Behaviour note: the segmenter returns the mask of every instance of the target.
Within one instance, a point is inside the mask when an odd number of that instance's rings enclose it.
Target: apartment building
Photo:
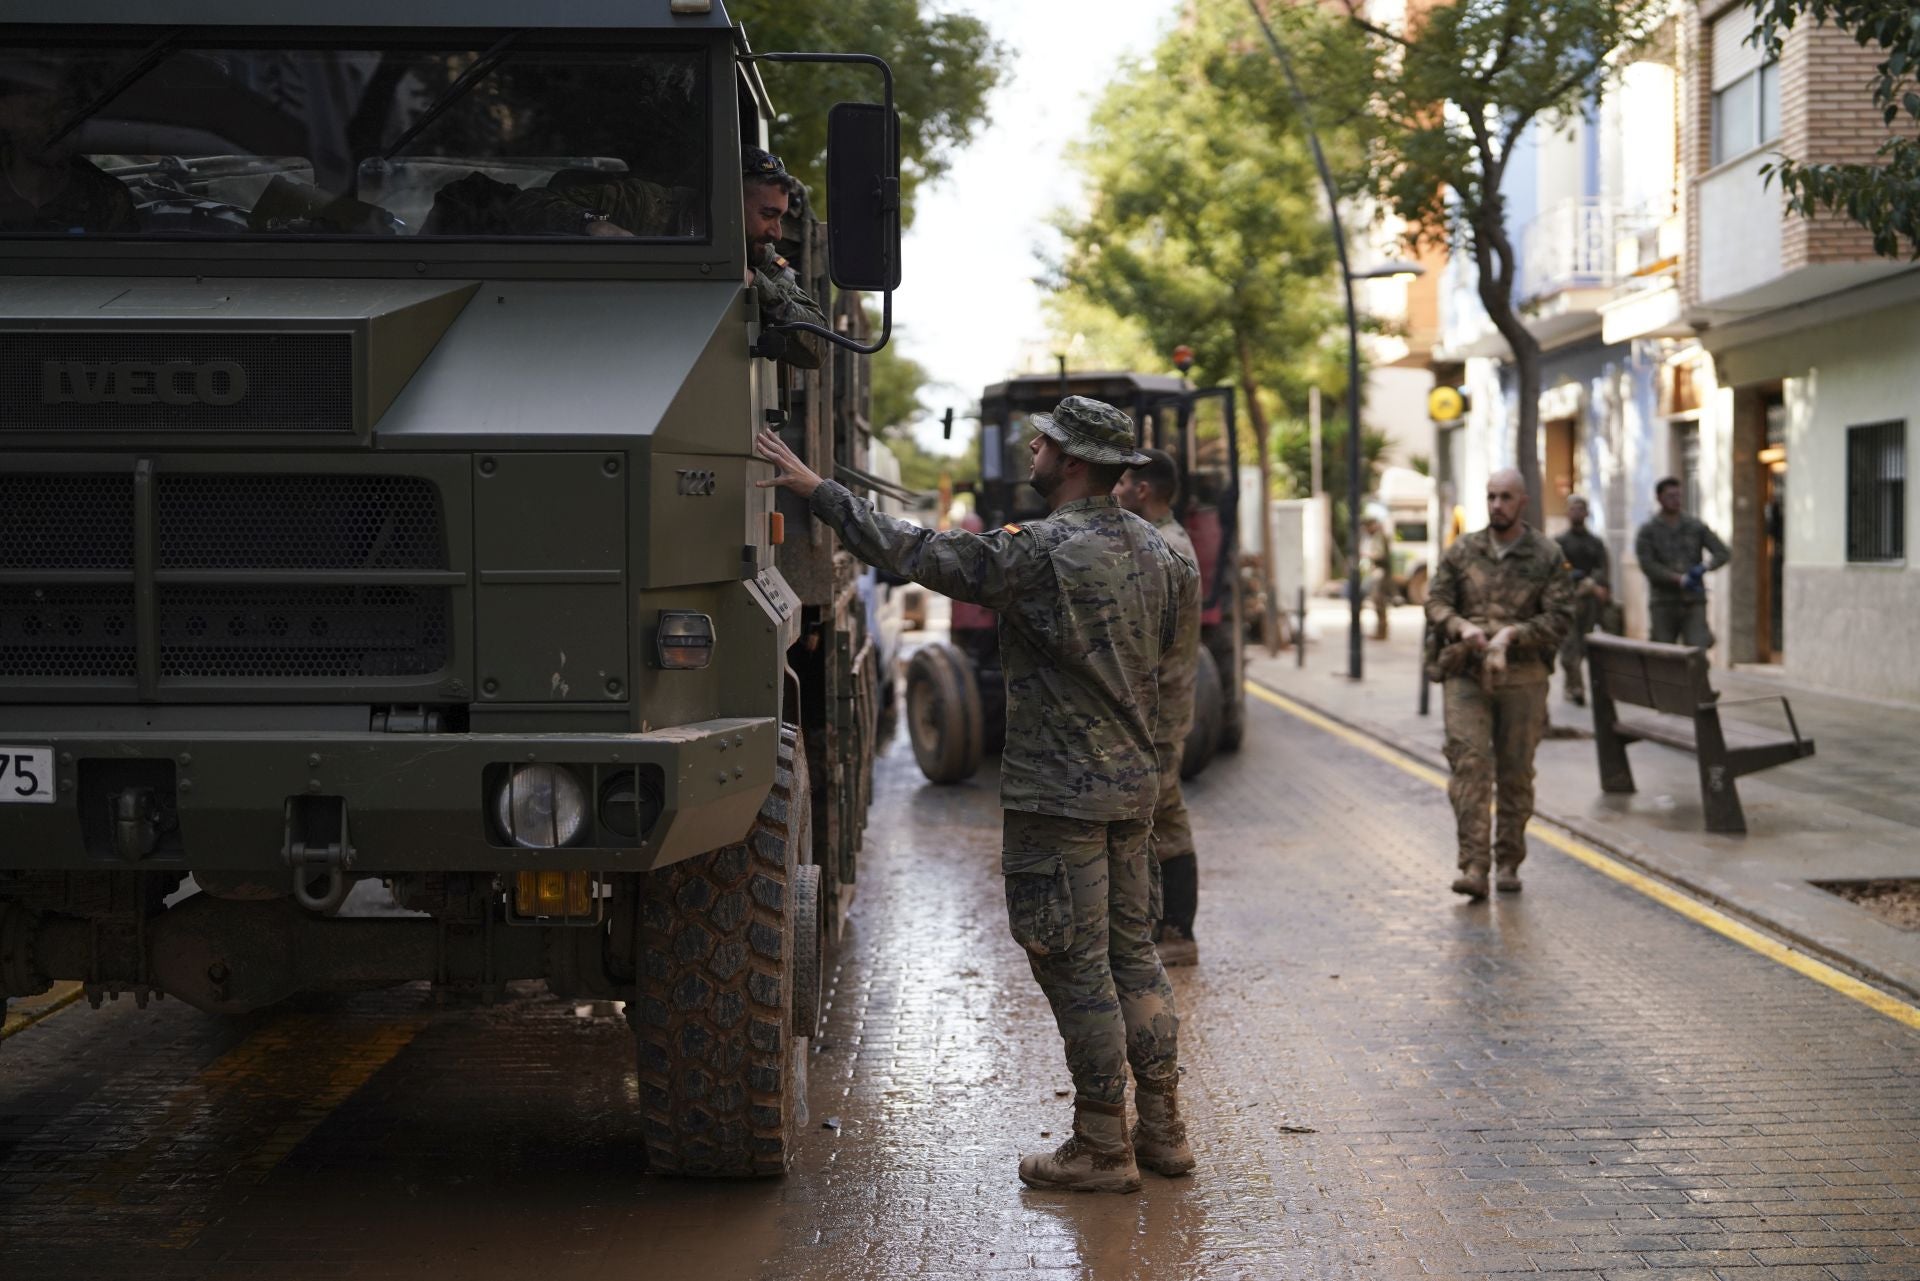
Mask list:
[[[1870,161],[1885,129],[1867,88],[1878,56],[1841,31],[1804,24],[1792,32],[1776,62],[1746,40],[1754,21],[1748,4],[1700,3],[1687,14],[1683,45],[1687,69],[1683,131],[1686,254],[1682,283],[1684,317],[1701,334],[1702,355],[1679,374],[1663,404],[1673,455],[1719,516],[1737,561],[1722,578],[1717,624],[1729,662],[1780,663],[1794,679],[1874,697],[1920,701],[1920,673],[1907,658],[1920,617],[1920,570],[1908,558],[1918,499],[1905,481],[1920,390],[1920,276],[1905,263],[1876,258],[1866,231],[1837,218],[1804,219],[1785,213],[1780,191],[1766,185],[1760,168],[1776,154],[1827,162]]]

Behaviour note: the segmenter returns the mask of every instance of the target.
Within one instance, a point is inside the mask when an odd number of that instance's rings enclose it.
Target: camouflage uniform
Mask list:
[[[75,157],[68,163],[68,180],[63,189],[44,205],[33,206],[0,180],[0,230],[17,231],[106,234],[132,233],[139,230],[139,215],[127,186],[82,157]]]
[[[687,188],[667,188],[636,178],[571,181],[558,188],[531,188],[519,194],[509,205],[508,220],[523,234],[585,234],[590,223],[600,219],[640,237],[697,235],[698,194]],[[804,320],[824,326],[828,323],[815,299],[801,286],[787,262],[770,245],[750,246],[749,262],[754,271],[754,288],[766,326]],[[819,369],[824,355],[824,341],[817,335],[789,330],[783,360],[799,368]]]
[[[1682,644],[1709,649],[1715,641],[1706,620],[1704,587],[1691,592],[1673,580],[1704,561],[1708,573],[1729,563],[1731,551],[1704,523],[1686,514],[1671,525],[1658,514],[1643,524],[1636,537],[1636,555],[1649,583],[1650,638],[1657,642]]]
[[[1055,1013],[1080,1100],[1117,1107],[1123,1103],[1128,1062],[1139,1079],[1167,1080],[1177,1072],[1177,1022],[1172,993],[1150,937],[1148,836],[1159,792],[1157,667],[1176,640],[1179,602],[1197,592],[1197,572],[1171,552],[1151,526],[1104,495],[1067,503],[1040,520],[983,535],[957,530],[938,533],[884,516],[831,481],[814,490],[810,507],[861,560],[945,594],[999,611],[999,638],[1007,688],[1006,743],[1002,761],[1003,861],[1010,925]],[[1035,428],[1055,436],[1055,420],[1091,419],[1102,435],[1131,442],[1130,420],[1108,405],[1070,397],[1053,417],[1035,415]],[[1111,461],[1134,461],[1130,444]]]
[[[1502,870],[1517,869],[1526,856],[1525,828],[1533,809],[1534,753],[1545,723],[1545,701],[1552,657],[1571,622],[1573,586],[1558,544],[1528,526],[1500,557],[1490,528],[1463,536],[1448,549],[1432,582],[1426,607],[1429,623],[1449,641],[1456,639],[1461,621],[1477,624],[1490,639],[1508,625],[1516,628],[1505,673],[1492,679],[1482,669],[1479,653],[1465,654],[1463,642],[1448,646],[1439,663],[1444,672],[1445,752],[1451,768],[1449,797],[1456,815],[1459,868],[1485,872],[1491,854]],[[1498,834],[1492,832],[1488,811],[1498,784]]]
[[[1569,697],[1584,697],[1584,666],[1587,634],[1603,621],[1606,611],[1596,589],[1611,589],[1608,553],[1604,542],[1585,527],[1564,531],[1556,540],[1575,580],[1575,596],[1571,626],[1558,654],[1564,670],[1563,683]]]
[[[1161,889],[1152,918],[1177,926],[1190,937],[1197,907],[1197,861],[1190,820],[1182,793],[1180,772],[1185,740],[1193,719],[1197,663],[1201,626],[1200,585],[1197,558],[1189,534],[1171,514],[1154,525],[1171,551],[1192,568],[1191,591],[1180,598],[1178,628],[1174,645],[1161,660],[1157,681],[1160,701],[1160,720],[1155,746],[1159,767],[1158,800],[1152,823],[1152,849]]]
[[[1375,614],[1374,638],[1384,640],[1389,636],[1389,611],[1391,606],[1393,587],[1392,564],[1392,534],[1382,525],[1372,531],[1362,531],[1361,552],[1369,573],[1368,590],[1368,601]]]

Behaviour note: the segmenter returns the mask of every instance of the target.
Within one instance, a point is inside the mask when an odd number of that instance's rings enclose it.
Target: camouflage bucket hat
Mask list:
[[[1052,414],[1036,414],[1030,419],[1033,427],[1056,442],[1065,453],[1095,463],[1141,466],[1150,460],[1135,447],[1132,419],[1122,411],[1104,402],[1081,396],[1069,396],[1059,402]]]

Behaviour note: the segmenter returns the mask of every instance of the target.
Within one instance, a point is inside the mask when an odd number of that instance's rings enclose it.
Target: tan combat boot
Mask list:
[[[1180,1117],[1177,1102],[1177,1075],[1160,1080],[1136,1079],[1136,1104],[1138,1118],[1131,1138],[1137,1163],[1161,1175],[1170,1177],[1187,1174],[1196,1166],[1196,1160],[1188,1143],[1184,1121]]]
[[[1475,901],[1483,900],[1488,897],[1490,889],[1487,867],[1480,865],[1474,865],[1462,870],[1461,874],[1453,880],[1451,888],[1454,892],[1464,895]]]
[[[1027,1186],[1040,1189],[1106,1192],[1136,1192],[1143,1186],[1126,1131],[1123,1106],[1076,1100],[1073,1135],[1053,1153],[1029,1155],[1021,1159],[1018,1176]]]
[[[1522,891],[1522,883],[1517,867],[1501,867],[1498,872],[1495,882],[1495,888],[1502,894],[1514,894]]]

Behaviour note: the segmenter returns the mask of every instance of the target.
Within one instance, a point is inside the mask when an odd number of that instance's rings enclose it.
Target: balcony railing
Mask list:
[[[1524,229],[1518,299],[1525,305],[1568,290],[1610,288],[1618,278],[1618,241],[1655,225],[1657,220],[1644,212],[1624,210],[1609,202],[1594,200],[1566,200],[1543,213]]]

